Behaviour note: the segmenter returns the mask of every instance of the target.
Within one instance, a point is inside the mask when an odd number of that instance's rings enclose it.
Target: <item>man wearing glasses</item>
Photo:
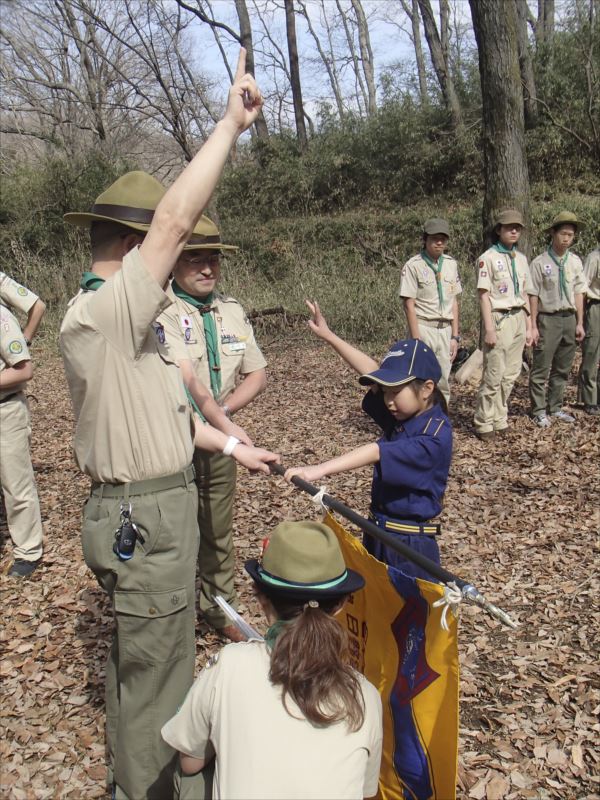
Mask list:
[[[229,417],[252,401],[266,386],[266,362],[255,340],[252,328],[241,305],[234,299],[216,291],[220,275],[220,258],[223,253],[234,251],[239,248],[221,243],[218,229],[208,217],[202,216],[174,268],[171,290],[175,302],[161,315],[160,322],[164,327],[166,343],[179,363],[184,381],[193,399],[199,406],[207,390]],[[199,504],[198,519],[201,535],[199,558],[201,583],[200,610],[206,622],[227,638],[238,642],[242,635],[228,620],[212,598],[219,594],[235,607],[233,529],[233,505],[236,483],[236,466],[231,458],[196,449],[194,459]]]

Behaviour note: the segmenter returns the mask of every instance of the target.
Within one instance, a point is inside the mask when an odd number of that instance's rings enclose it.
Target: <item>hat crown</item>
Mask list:
[[[449,223],[444,219],[440,218],[431,218],[426,220],[423,226],[423,232],[427,235],[443,234],[449,237],[450,235]]]
[[[140,208],[154,211],[166,190],[156,178],[142,171],[133,171],[127,173],[116,180],[95,199],[95,206],[120,206],[130,208]]]
[[[284,581],[306,584],[322,584],[340,577],[345,572],[346,568],[339,544],[334,532],[324,524],[305,521],[287,521],[279,524],[272,533],[262,559],[262,567],[272,576]]]
[[[564,210],[555,215],[549,227],[554,228],[560,225],[565,224],[571,224],[577,227],[581,224],[577,217],[575,213],[568,211]]]
[[[505,209],[497,214],[496,224],[501,225],[515,224],[524,225],[522,213],[515,209]]]
[[[400,385],[415,379],[424,380],[432,380],[435,384],[441,379],[441,368],[435,354],[422,340],[415,339],[399,340],[392,345],[383,359],[378,369],[373,372],[360,377],[359,382],[363,385],[369,385],[375,382],[385,386]]]

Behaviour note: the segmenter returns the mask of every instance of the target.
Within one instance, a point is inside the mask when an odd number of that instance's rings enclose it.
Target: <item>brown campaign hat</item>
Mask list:
[[[426,220],[423,226],[423,233],[427,235],[443,234],[450,238],[450,229],[447,221],[441,218],[431,218]]]
[[[240,250],[237,246],[222,244],[219,231],[216,225],[206,216],[202,215],[194,229],[190,238],[184,248],[186,251],[190,250],[211,249],[218,250],[222,252]]]
[[[81,227],[89,227],[92,221],[117,222],[135,230],[148,231],[156,208],[166,191],[160,182],[150,175],[142,171],[132,171],[119,178],[97,197],[89,212],[71,212],[64,215],[64,220],[70,224]]]
[[[545,230],[545,232],[550,232],[554,229],[559,227],[564,224],[571,224],[578,230],[582,229],[584,225],[577,217],[574,213],[563,210],[554,217],[550,225]]]
[[[518,210],[512,209],[505,209],[497,214],[495,225],[504,225],[517,224],[524,226],[523,216]]]

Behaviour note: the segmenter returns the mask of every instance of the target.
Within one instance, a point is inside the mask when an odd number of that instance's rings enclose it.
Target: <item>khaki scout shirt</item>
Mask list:
[[[237,377],[256,371],[265,367],[267,363],[256,342],[251,324],[248,320],[241,305],[232,298],[217,294],[213,303],[212,312],[220,344],[219,350],[221,373],[221,392],[216,401],[224,401],[235,389]],[[161,316],[158,321],[164,326],[165,336],[165,346],[175,360],[191,360],[197,377],[206,388],[210,389],[209,365],[202,313],[195,307],[173,293],[171,287],[166,292],[174,302]]]
[[[27,314],[39,298],[36,294],[9,277],[5,273],[0,271],[0,301],[6,305],[16,309]]]
[[[74,447],[77,465],[96,482],[122,483],[154,478],[179,472],[191,464],[193,453],[190,406],[187,401],[180,372],[174,360],[159,352],[160,327],[153,321],[172,302],[147,270],[138,249],[125,255],[122,268],[95,292],[80,292],[70,303],[61,327],[60,342],[76,420]]]
[[[596,300],[600,301],[600,248],[595,248],[586,258],[583,267],[584,274],[588,284],[587,293],[587,299]]]
[[[444,302],[441,309],[438,296],[436,273],[419,254],[411,258],[404,266],[401,273],[400,292],[401,298],[415,298],[415,309],[417,317],[424,320],[446,321],[451,322],[454,316],[454,300],[462,291],[458,270],[457,262],[451,257],[444,253],[441,272]]]
[[[5,305],[0,304],[0,372],[7,368],[12,367],[24,361],[30,361],[30,354],[19,324],[16,318]],[[22,383],[0,391],[0,400],[25,389],[27,382]]]
[[[520,252],[516,250],[515,265],[519,283],[519,292],[515,293],[512,275],[511,257],[498,251],[491,247],[481,255],[478,261],[478,269],[477,288],[488,291],[492,311],[507,311],[515,308],[526,307],[531,279],[526,257]]]
[[[560,291],[559,268],[547,251],[534,258],[531,264],[531,282],[528,288],[528,293],[538,297],[538,312],[549,313],[565,310],[575,310],[575,294],[584,293],[588,287],[580,258],[573,253],[569,252],[564,270],[567,292],[567,297],[562,296]]]

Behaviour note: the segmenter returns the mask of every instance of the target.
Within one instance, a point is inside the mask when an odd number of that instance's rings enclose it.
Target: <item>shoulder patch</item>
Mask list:
[[[25,296],[28,294],[28,290],[21,286],[20,285],[17,289],[17,294],[19,294],[21,296]]]
[[[14,340],[10,342],[8,348],[10,353],[17,355],[23,352],[23,347],[22,343],[18,340]]]

